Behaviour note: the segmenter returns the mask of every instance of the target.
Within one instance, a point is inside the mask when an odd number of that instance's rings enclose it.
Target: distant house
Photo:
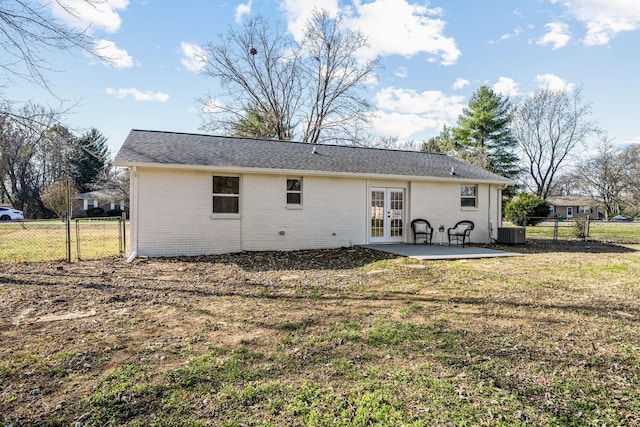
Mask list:
[[[589,197],[581,196],[553,196],[547,198],[547,202],[551,205],[551,209],[549,215],[551,217],[565,218],[569,219],[574,218],[585,218],[588,216],[592,219],[600,219],[604,216],[599,209],[598,203]]]
[[[408,224],[415,218],[426,218],[436,230],[441,225],[451,227],[461,219],[475,222],[471,243],[489,243],[495,238],[501,222],[501,196],[504,186],[514,184],[507,179],[442,154],[377,149],[154,131],[132,130],[114,160],[116,166],[129,168],[131,180],[130,202],[132,255],[165,256],[212,254],[242,251],[290,250],[346,247],[361,244],[411,242],[412,235]]]
[[[87,217],[90,209],[95,208],[103,209],[104,215],[101,216],[108,216],[110,213],[113,214],[119,211],[125,212],[128,216],[128,208],[122,195],[119,191],[111,189],[102,189],[94,191],[78,194],[72,208],[73,217],[78,218]]]

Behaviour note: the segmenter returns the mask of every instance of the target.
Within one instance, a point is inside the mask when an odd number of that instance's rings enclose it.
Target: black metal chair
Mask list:
[[[470,244],[470,233],[474,228],[474,223],[468,220],[458,221],[455,226],[447,230],[449,246],[450,246],[453,239],[458,246],[461,241],[464,249],[465,244]]]
[[[425,244],[432,244],[433,233],[433,229],[428,221],[424,219],[415,219],[411,221],[411,227],[413,232],[414,242],[414,246],[417,242],[417,238],[425,238]]]

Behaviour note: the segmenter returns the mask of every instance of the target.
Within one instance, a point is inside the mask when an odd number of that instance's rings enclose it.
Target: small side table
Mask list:
[[[444,229],[440,230],[440,229],[437,230],[436,243],[439,245],[444,245]]]

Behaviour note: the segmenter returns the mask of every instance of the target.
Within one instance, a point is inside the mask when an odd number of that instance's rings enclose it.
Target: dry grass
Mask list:
[[[365,250],[309,251],[289,253],[250,253],[216,257],[147,260],[129,264],[116,260],[58,264],[11,264],[0,273],[0,296],[4,304],[0,329],[0,423],[66,425],[78,421],[88,425],[507,425],[640,425],[640,286],[640,247],[577,243],[528,245],[517,249],[528,254],[523,257],[460,261],[416,261]]]

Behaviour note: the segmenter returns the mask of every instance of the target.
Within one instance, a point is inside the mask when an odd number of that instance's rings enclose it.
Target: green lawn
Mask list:
[[[33,221],[18,223],[0,223],[0,262],[17,262],[30,261],[65,260],[67,252],[66,243],[66,223],[56,220],[54,221]],[[90,223],[84,221],[80,223],[77,231],[74,220],[71,224],[71,256],[73,261],[78,258],[78,236],[80,243],[80,258],[85,259],[95,259],[118,255],[119,251],[118,221],[94,221]]]
[[[448,261],[419,261],[361,249],[280,253],[245,253],[208,257],[140,260],[130,264],[122,260],[14,265],[7,271],[0,269],[0,293],[6,318],[0,332],[0,425],[73,425],[79,418],[84,426],[348,426],[640,426],[640,245],[597,245],[574,242],[513,247],[530,253],[520,257]]]
[[[598,221],[591,221],[589,229],[589,239],[605,242],[632,243],[640,243],[640,223],[617,223]],[[553,239],[554,235],[554,223],[548,222],[533,226],[526,227],[526,237],[529,239]],[[558,222],[558,240],[576,240],[574,233],[575,225],[574,221]]]

